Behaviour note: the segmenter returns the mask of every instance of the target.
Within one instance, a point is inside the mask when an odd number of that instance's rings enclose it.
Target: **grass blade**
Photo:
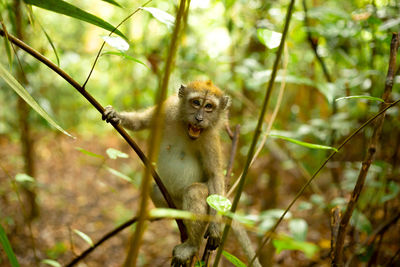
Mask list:
[[[27,103],[40,115],[50,124],[63,133],[73,138],[75,138],[67,132],[60,126],[46,113],[34,99],[18,81],[1,65],[0,66],[0,77],[4,79],[4,80],[22,99]]]
[[[9,260],[12,267],[18,267],[20,266],[14,253],[10,243],[4,230],[0,224],[0,243],[1,243],[6,254]]]
[[[117,34],[126,39],[125,35],[113,26],[107,22],[102,19],[87,12],[79,8],[64,1],[60,0],[24,0],[25,3],[32,5],[51,11],[71,17],[87,22],[107,30],[111,32],[113,31]]]
[[[91,238],[86,234],[76,229],[73,230],[73,231],[86,242],[92,247],[94,246],[94,244]]]
[[[102,55],[115,55],[123,57],[125,59],[133,61],[140,64],[144,66],[148,69],[150,70],[150,68],[143,62],[133,57],[122,52],[119,52],[110,51],[102,53]]]
[[[345,99],[365,99],[375,101],[384,102],[384,100],[380,98],[376,97],[369,96],[365,95],[356,95],[352,96],[349,96],[337,98],[335,101],[339,101]]]
[[[122,7],[120,4],[113,0],[103,0],[101,1],[107,2],[113,5],[120,7]]]
[[[291,138],[284,136],[272,134],[270,134],[271,137],[280,139],[291,142],[298,145],[309,148],[313,149],[328,150],[333,150],[336,152],[338,152],[339,151],[335,148],[330,146],[326,146],[322,145],[309,143],[301,141]]]
[[[41,23],[38,22],[39,25],[41,29],[45,35],[48,41],[51,46],[54,53],[56,57],[57,62],[57,66],[60,66],[60,62],[58,54],[56,49],[50,37],[44,28],[41,24]]]

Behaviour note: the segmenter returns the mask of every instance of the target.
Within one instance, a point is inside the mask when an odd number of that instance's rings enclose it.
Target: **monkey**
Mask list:
[[[156,167],[162,181],[178,209],[182,209],[197,214],[205,215],[206,214],[215,215],[216,211],[209,208],[205,199],[212,194],[225,195],[221,142],[219,135],[227,119],[227,114],[231,101],[230,97],[210,81],[194,81],[180,87],[177,94],[171,96],[164,102],[162,115],[164,119],[162,135]],[[216,222],[209,222],[184,220],[188,233],[188,239],[174,248],[171,266],[175,267],[186,266],[198,252],[203,236],[209,240],[210,249],[214,250],[219,246],[221,239],[221,226]],[[154,106],[141,111],[125,112],[116,112],[112,106],[106,106],[103,115],[103,120],[119,124],[129,130],[137,131],[151,127],[156,107]],[[150,196],[156,207],[168,207],[158,187],[154,183]],[[246,246],[251,245],[246,233]],[[250,256],[254,256],[254,252]]]

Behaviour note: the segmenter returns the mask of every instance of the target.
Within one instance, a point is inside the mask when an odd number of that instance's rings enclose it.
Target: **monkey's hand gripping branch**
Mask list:
[[[12,35],[7,34],[8,40],[20,48],[28,53],[47,66],[55,72],[70,84],[104,116],[105,110],[99,102],[77,82],[64,71],[44,56],[34,49],[22,41]],[[162,182],[159,176],[150,163],[148,159],[143,152],[136,143],[123,128],[119,126],[117,122],[111,121],[111,124],[118,132],[136,153],[146,167],[150,168],[152,174],[169,207],[176,209],[176,207],[173,201],[166,188]],[[182,220],[176,219],[181,235],[181,240],[183,241],[187,239],[187,232]],[[5,36],[4,30],[0,29],[0,36]]]

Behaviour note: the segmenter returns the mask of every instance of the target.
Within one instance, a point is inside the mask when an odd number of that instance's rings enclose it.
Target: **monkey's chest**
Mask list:
[[[171,142],[171,140],[162,141],[157,165],[157,169],[162,180],[167,188],[171,192],[182,192],[186,186],[188,186],[196,182],[204,182],[204,175],[202,168],[199,154],[193,149],[181,142]],[[179,195],[174,197],[180,197]]]

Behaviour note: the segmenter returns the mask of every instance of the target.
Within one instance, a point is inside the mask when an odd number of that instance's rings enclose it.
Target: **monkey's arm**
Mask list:
[[[103,120],[106,120],[108,122],[113,122],[119,124],[125,128],[130,130],[137,131],[148,128],[150,127],[152,119],[155,109],[155,107],[151,107],[142,111],[126,112],[116,112],[112,106],[106,106],[105,111],[103,115]]]

